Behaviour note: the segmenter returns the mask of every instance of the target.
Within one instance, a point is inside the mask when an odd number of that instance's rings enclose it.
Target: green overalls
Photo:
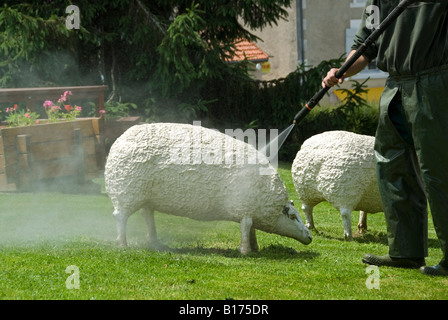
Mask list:
[[[429,205],[436,232],[442,248],[443,258],[440,264],[448,267],[448,1],[444,0],[438,3],[420,2],[413,4],[386,30],[375,44],[366,51],[365,56],[371,60],[377,58],[377,66],[390,74],[380,101],[380,113],[375,143],[375,150],[380,191],[383,203],[388,230],[389,256],[397,258],[422,258],[427,256],[428,223],[427,212],[427,202]],[[366,22],[372,12],[366,10],[352,48],[356,50],[373,30],[366,27]],[[384,19],[400,0],[367,0],[367,6],[376,4],[380,9],[380,18]]]

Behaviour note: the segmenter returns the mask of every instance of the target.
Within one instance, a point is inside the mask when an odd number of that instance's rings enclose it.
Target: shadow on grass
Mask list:
[[[302,260],[310,260],[316,258],[321,254],[319,252],[307,250],[305,251],[298,251],[292,248],[281,245],[270,245],[261,249],[259,253],[260,256],[265,256],[271,259],[290,259],[290,258]]]
[[[387,233],[383,232],[371,232],[367,231],[366,233],[354,235],[354,241],[361,243],[379,243],[383,244],[387,246],[388,244]],[[428,248],[440,248],[439,240],[430,238],[429,240],[428,238]]]
[[[372,232],[366,231],[362,234],[358,233],[354,233],[353,236],[353,240],[360,243],[379,243],[384,245],[388,245],[387,234],[388,233],[382,232]]]
[[[382,231],[366,231],[361,234],[357,233],[353,233],[353,241],[356,242],[366,244],[372,243],[376,243],[388,246],[387,233]],[[313,236],[319,236],[326,239],[341,241],[345,241],[342,235],[337,237],[329,233],[326,233],[321,231],[313,230]],[[430,238],[428,241],[428,248],[440,248],[439,240]]]
[[[387,233],[380,231],[376,231],[372,232],[366,231],[361,234],[357,233],[353,233],[353,241],[361,243],[378,243],[386,245],[388,244],[387,237]],[[320,237],[326,239],[340,241],[346,241],[342,233],[335,236],[334,231],[323,228],[318,230],[313,228],[312,233],[313,237]]]
[[[298,251],[292,248],[281,245],[270,245],[263,248],[257,252],[251,252],[244,256],[239,252],[237,248],[232,249],[228,248],[207,248],[199,246],[195,247],[175,248],[170,248],[169,251],[175,253],[195,255],[218,255],[230,258],[240,258],[245,257],[254,258],[260,258],[274,260],[296,259],[299,260],[310,260],[315,258],[321,254],[313,251]]]

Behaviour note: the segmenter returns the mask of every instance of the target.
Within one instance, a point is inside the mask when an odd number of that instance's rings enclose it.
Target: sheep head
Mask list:
[[[293,201],[288,201],[288,203],[283,207],[282,212],[277,221],[274,233],[292,238],[297,240],[302,243],[306,245],[312,242],[312,237],[310,232],[303,222],[298,212],[293,205]]]

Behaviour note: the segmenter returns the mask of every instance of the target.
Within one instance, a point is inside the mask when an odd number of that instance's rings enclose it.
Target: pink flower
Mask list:
[[[43,104],[43,105],[45,109],[50,108],[54,106],[54,103],[52,101],[48,100],[46,100]]]
[[[72,95],[72,92],[70,91],[65,91],[63,95],[61,95],[60,100],[59,98],[58,103],[65,102],[67,99],[67,95]]]
[[[24,116],[27,118],[31,118],[30,114],[29,113],[25,113]]]
[[[76,106],[75,110],[80,112],[81,110],[82,112],[82,107],[80,106]]]
[[[106,112],[106,110],[99,110],[100,115],[101,114],[105,114]]]

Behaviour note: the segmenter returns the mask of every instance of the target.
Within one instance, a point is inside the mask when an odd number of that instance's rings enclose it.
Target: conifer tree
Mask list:
[[[5,0],[0,8],[0,87],[26,87],[49,86],[94,85],[105,83],[111,88],[111,100],[137,102],[146,107],[150,106],[154,95],[177,97],[181,100],[196,99],[200,89],[209,79],[222,77],[230,73],[248,74],[244,64],[234,65],[226,63],[226,57],[232,54],[233,44],[239,39],[257,40],[251,31],[275,24],[281,19],[287,19],[287,9],[292,0],[121,0],[101,1],[81,0],[75,1],[80,13],[78,28],[67,28],[66,23],[71,14],[65,11],[72,1],[60,0],[33,0],[25,2]],[[185,92],[191,97],[185,98]]]

